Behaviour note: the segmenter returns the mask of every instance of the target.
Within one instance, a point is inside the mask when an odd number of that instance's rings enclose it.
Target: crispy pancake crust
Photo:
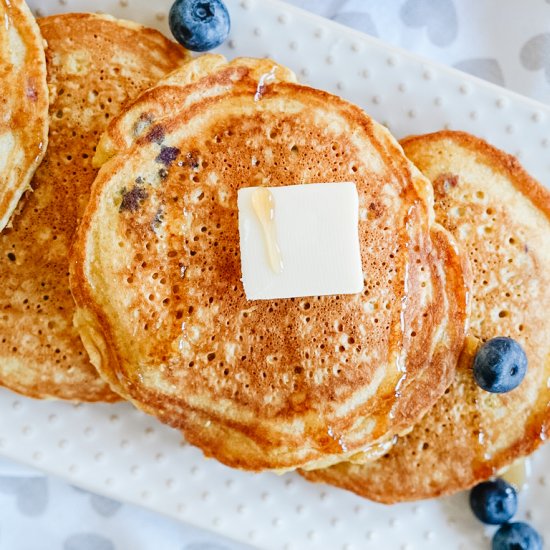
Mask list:
[[[371,499],[387,503],[436,497],[468,488],[497,473],[516,459],[531,453],[546,439],[550,417],[549,405],[550,401],[550,286],[547,281],[550,270],[550,192],[528,175],[515,158],[502,152],[476,137],[460,132],[447,131],[407,138],[402,143],[407,155],[433,182],[436,196],[436,219],[457,236],[470,258],[474,276],[470,333],[452,386],[410,434],[399,440],[393,449],[378,461],[364,466],[342,465],[314,473],[309,479],[331,483]],[[528,374],[519,388],[507,394],[488,394],[475,385],[472,373],[473,360],[480,342],[499,335],[511,336],[523,345],[529,360]]]
[[[0,232],[7,226],[20,198],[29,187],[32,176],[45,154],[48,138],[48,92],[46,78],[46,64],[43,40],[33,15],[23,0],[0,0],[0,20],[2,24],[2,31],[0,35],[0,81],[2,85],[2,92],[0,100]]]
[[[77,224],[83,212],[96,171],[90,166],[94,148],[101,133],[123,104],[187,59],[186,52],[156,31],[105,16],[86,14],[70,14],[44,18],[38,22],[47,44],[48,83],[50,90],[50,143],[46,157],[37,171],[32,184],[34,192],[26,196],[11,228],[6,229],[0,237],[0,277],[2,284],[0,291],[0,383],[20,393],[37,398],[59,398],[83,401],[114,401],[118,398],[100,378],[89,360],[72,321],[74,305],[69,289],[68,272],[68,256]]]
[[[407,160],[391,135],[359,109],[332,95],[280,79],[267,83],[249,60],[220,69],[200,80],[144,94],[143,103],[150,106],[154,97],[172,97],[175,104],[158,108],[145,134],[136,138],[128,134],[132,119],[123,115],[122,144],[98,174],[71,258],[71,285],[78,307],[75,320],[94,365],[115,389],[139,407],[184,432],[188,440],[227,465],[252,470],[312,467],[349,459],[366,460],[372,447],[407,429],[450,384],[456,359],[429,372],[430,359],[444,337],[440,328],[452,324],[448,332],[464,334],[466,289],[455,317],[449,317],[438,274],[441,258],[432,237],[452,248],[450,237],[433,223],[431,186]],[[242,185],[307,183],[315,181],[355,181],[360,197],[360,238],[366,288],[358,295],[267,301],[246,301],[241,283],[236,198]],[[158,119],[160,110],[170,116]]]

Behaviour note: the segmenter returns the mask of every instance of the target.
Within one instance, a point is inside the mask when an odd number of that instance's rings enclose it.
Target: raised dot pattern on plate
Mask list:
[[[181,443],[180,434],[135,411],[127,404],[73,406],[69,404],[28,400],[0,389],[0,407],[4,414],[0,429],[0,453],[69,479],[71,483],[112,497],[133,502],[261,548],[313,549],[318,548],[381,548],[423,549],[487,547],[489,543],[481,526],[473,520],[464,495],[392,508],[373,504],[344,491],[308,483],[294,475],[252,474],[231,470],[202,456],[201,451]],[[546,160],[549,141],[545,122],[550,118],[549,108],[449,69],[443,68],[382,44],[374,39],[272,0],[226,0],[232,19],[232,37],[220,51],[229,57],[267,54],[295,70],[302,82],[331,91],[362,106],[375,118],[387,124],[397,137],[444,128],[462,129],[483,136],[505,150],[521,154],[523,164],[542,181],[550,181],[550,163]],[[64,11],[101,11],[119,17],[135,20],[168,33],[166,16],[172,0],[29,0],[37,16]],[[521,495],[519,520],[529,510],[534,524],[550,541],[550,525],[544,521],[544,511],[550,508],[546,472],[550,463],[550,449],[545,449],[535,457],[531,487]]]

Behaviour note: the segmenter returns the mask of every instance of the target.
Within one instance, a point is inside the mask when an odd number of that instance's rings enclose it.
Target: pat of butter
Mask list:
[[[363,278],[358,231],[358,196],[355,183],[323,183],[263,188],[254,187],[242,188],[238,191],[239,224],[242,279],[247,300],[270,299],[360,293],[363,288]],[[259,219],[258,198],[269,194],[260,190],[267,189],[270,193],[271,219]],[[281,265],[280,269],[274,269],[273,249],[277,249],[277,258]]]

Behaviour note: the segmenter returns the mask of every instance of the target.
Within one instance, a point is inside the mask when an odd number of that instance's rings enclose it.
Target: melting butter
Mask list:
[[[359,238],[358,216],[359,212],[358,195],[355,184],[347,182],[312,184],[300,184],[271,187],[263,180],[261,185],[239,188],[237,197],[242,282],[247,300],[267,300],[358,293],[362,291],[364,285]]]
[[[266,245],[269,262],[271,269],[277,274],[282,273],[284,267],[280,250],[277,239],[274,215],[274,201],[273,196],[270,190],[266,188],[256,188],[251,197],[253,209],[261,224]]]

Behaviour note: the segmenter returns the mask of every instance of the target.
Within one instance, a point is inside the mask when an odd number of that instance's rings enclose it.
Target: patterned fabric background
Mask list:
[[[550,102],[550,0],[446,0],[291,0],[293,4],[317,13],[381,39],[385,41],[547,103]]]
[[[291,0],[294,4],[409,50],[545,102],[550,102],[550,0],[358,0]],[[156,515],[131,505],[127,505],[89,493],[5,461],[0,462],[0,550],[146,550],[160,548],[164,550],[234,550],[245,548],[214,535]]]
[[[233,543],[209,533],[149,512],[136,506],[121,503],[74,487],[54,478],[48,478],[33,470],[0,459],[0,550],[244,550],[245,546]]]

